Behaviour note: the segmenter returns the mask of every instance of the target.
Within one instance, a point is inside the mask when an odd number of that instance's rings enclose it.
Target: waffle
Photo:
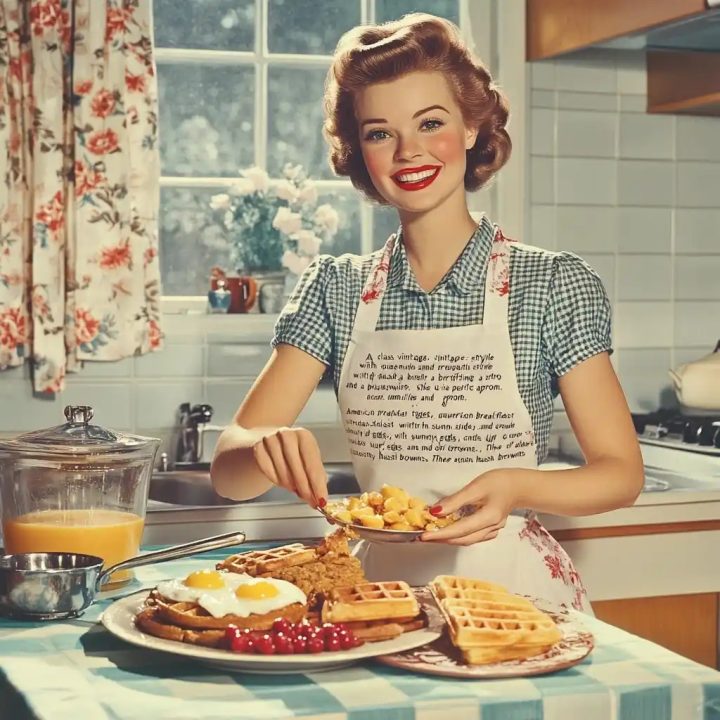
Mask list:
[[[415,618],[420,612],[417,601],[409,585],[402,581],[392,581],[390,582],[366,582],[333,589],[322,606],[322,618],[324,622],[335,622],[381,620],[393,620],[397,618]]]
[[[460,649],[466,662],[470,664],[484,664],[531,657],[545,652],[562,637],[552,618],[539,610],[529,601],[506,592],[487,591],[487,583],[464,578],[451,578],[447,576],[440,576],[431,583],[431,589],[450,628],[450,638],[454,645]]]
[[[221,647],[224,639],[224,630],[217,629],[205,630],[192,630],[177,626],[164,620],[160,615],[160,609],[155,606],[148,606],[139,612],[135,618],[135,624],[144,633],[165,639],[197,645],[216,648]]]
[[[317,559],[315,550],[300,543],[294,543],[266,550],[245,552],[232,555],[216,565],[215,569],[247,574],[255,577],[267,575],[282,569],[308,563]]]
[[[160,595],[157,591],[153,591],[147,601],[145,606],[155,610],[152,617],[176,628],[196,631],[223,630],[229,625],[234,625],[242,629],[267,630],[271,628],[275,619],[284,618],[292,622],[298,622],[305,617],[307,608],[304,604],[295,603],[264,614],[251,614],[246,617],[231,614],[227,614],[221,617],[214,617],[195,602],[170,600]]]

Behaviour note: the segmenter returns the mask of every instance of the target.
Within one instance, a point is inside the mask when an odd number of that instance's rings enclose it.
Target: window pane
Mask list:
[[[246,51],[252,51],[254,44],[255,0],[153,0],[153,21],[156,47]]]
[[[301,164],[313,178],[333,177],[327,159],[327,147],[322,135],[323,110],[322,105],[323,88],[326,71],[321,69],[295,69],[280,67],[271,67],[268,71],[268,127],[267,170],[272,175],[279,175],[285,163]]]
[[[212,195],[222,192],[221,189],[166,188],[161,188],[160,225],[160,261],[164,295],[205,295],[209,288],[210,271],[214,264],[230,270],[230,251],[223,227],[214,219],[209,204]]]
[[[188,176],[235,176],[240,168],[254,164],[254,69],[250,67],[169,63],[161,63],[158,68],[159,90],[161,161],[163,175]]]
[[[376,15],[377,23],[397,19],[408,13],[415,12],[423,12],[446,18],[459,25],[459,0],[376,0]]]
[[[322,243],[319,253],[338,256],[344,253],[351,253],[360,254],[361,247],[360,196],[354,188],[350,188],[328,193],[324,193],[319,196],[318,205],[328,203],[337,211],[339,218],[338,232],[330,243]]]
[[[360,0],[269,0],[268,37],[269,52],[299,54],[331,54],[341,35],[352,27],[360,23]]]
[[[381,248],[392,233],[396,232],[400,224],[397,210],[389,206],[375,205],[373,209],[373,219],[372,246],[373,250]]]

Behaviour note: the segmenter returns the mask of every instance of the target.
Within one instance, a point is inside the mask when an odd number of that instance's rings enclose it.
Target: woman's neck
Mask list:
[[[427,292],[431,291],[447,273],[462,253],[478,225],[469,213],[463,192],[460,198],[461,202],[455,202],[449,207],[442,206],[422,214],[407,214],[400,211],[400,217],[403,233],[403,241],[410,266],[421,288]],[[447,202],[443,205],[451,205]]]

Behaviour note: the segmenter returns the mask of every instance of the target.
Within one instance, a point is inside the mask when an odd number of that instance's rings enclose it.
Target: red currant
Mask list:
[[[325,649],[328,651],[339,651],[342,647],[341,641],[337,634],[327,635],[324,642]]]
[[[292,627],[292,623],[284,618],[279,618],[274,621],[272,628],[273,632],[279,633],[288,634]]]
[[[324,643],[323,639],[317,636],[312,636],[314,637],[308,639],[307,644],[307,652],[312,653],[321,653],[324,649]]]
[[[292,637],[282,634],[277,634],[274,639],[274,643],[275,649],[278,654],[293,654],[294,650]]]
[[[340,630],[337,634],[341,649],[349,649],[355,646],[356,639],[351,633],[346,630]]]
[[[304,636],[300,635],[293,638],[292,643],[293,650],[295,654],[305,653],[307,649],[307,640]]]
[[[240,636],[242,632],[236,625],[230,625],[225,628],[225,640],[229,643],[232,639]]]
[[[268,634],[263,634],[254,641],[254,648],[257,653],[268,655],[275,653],[275,645],[272,637]]]

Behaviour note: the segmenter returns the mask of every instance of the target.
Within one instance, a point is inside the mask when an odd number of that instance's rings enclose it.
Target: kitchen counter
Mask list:
[[[128,645],[108,634],[96,620],[113,597],[124,596],[168,577],[184,577],[191,571],[210,566],[233,550],[227,549],[191,558],[138,569],[135,581],[121,591],[100,594],[101,599],[82,618],[68,622],[30,623],[0,618],[0,717],[9,720],[177,720],[184,718],[252,720],[304,717],[331,720],[444,720],[450,714],[457,718],[563,720],[580,717],[595,720],[715,720],[720,717],[720,673],[690,661],[663,648],[585,615],[582,622],[596,635],[596,649],[575,668],[536,678],[497,680],[459,680],[415,674],[369,662],[327,672],[277,676],[227,672],[201,666],[192,660]]]

